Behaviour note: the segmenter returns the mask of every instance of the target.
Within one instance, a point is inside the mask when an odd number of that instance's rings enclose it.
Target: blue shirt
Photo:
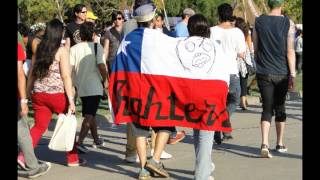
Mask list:
[[[182,21],[180,22],[175,26],[176,36],[177,37],[189,37],[189,33],[187,28],[187,24],[186,24]]]

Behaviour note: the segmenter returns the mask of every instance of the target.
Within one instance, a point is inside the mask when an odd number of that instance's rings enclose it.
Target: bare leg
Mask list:
[[[156,139],[155,148],[153,156],[153,159],[157,161],[160,161],[161,154],[165,147],[165,145],[166,145],[169,138],[169,133],[167,132],[158,132],[157,135]]]
[[[262,144],[265,144],[269,146],[268,139],[270,126],[270,122],[268,121],[261,121],[261,128],[262,140]]]
[[[147,150],[146,141],[146,137],[136,137],[136,145],[137,151],[140,161],[141,168],[145,168],[144,167],[146,163],[147,157]]]
[[[157,135],[154,130],[152,130],[151,139],[151,149],[155,149],[156,139]]]
[[[98,137],[97,128],[96,120],[94,116],[93,117],[91,120],[90,124],[90,128],[91,134],[93,138],[95,143],[97,143],[99,139]]]
[[[78,144],[82,144],[83,142],[83,141],[87,135],[89,130],[91,126],[91,119],[94,117],[90,115],[85,115],[85,117],[82,123],[82,125],[79,135],[78,140]]]
[[[283,137],[285,125],[285,122],[276,122],[276,126],[277,140],[277,145],[281,145],[282,147],[283,143]]]

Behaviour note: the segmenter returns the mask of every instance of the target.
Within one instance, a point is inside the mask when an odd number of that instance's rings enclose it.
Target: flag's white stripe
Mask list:
[[[173,38],[165,35],[155,30],[149,29],[145,29],[142,43],[141,56],[141,73],[147,74],[162,75],[182,78],[197,79],[210,80],[208,79],[223,80],[229,83],[229,75],[227,69],[227,65],[222,53],[221,47],[217,42],[213,42],[208,39],[203,42],[202,38],[192,37],[187,39],[185,38]]]

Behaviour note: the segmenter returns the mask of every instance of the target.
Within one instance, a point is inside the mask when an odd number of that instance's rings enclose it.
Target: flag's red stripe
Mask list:
[[[137,122],[145,126],[176,126],[187,127],[205,130],[231,131],[231,127],[223,127],[221,123],[229,118],[225,109],[228,89],[227,82],[220,80],[201,80],[181,78],[166,76],[124,72],[118,72],[111,74],[109,91],[114,111],[119,113],[115,114],[117,124],[127,122]],[[197,120],[198,117],[202,117],[199,122],[192,122]],[[215,118],[213,125],[209,122]],[[127,80],[125,85],[121,80]]]

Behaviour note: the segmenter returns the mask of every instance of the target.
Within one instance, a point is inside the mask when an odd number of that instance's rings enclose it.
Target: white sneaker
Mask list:
[[[215,170],[215,166],[213,162],[212,161],[211,166],[212,166],[211,173]]]
[[[208,180],[214,180],[213,176],[209,176]]]
[[[169,159],[173,157],[172,155],[168,153],[163,150],[161,154],[161,157],[159,158],[164,159]],[[153,156],[154,151],[155,150],[151,149],[151,156]]]
[[[139,163],[140,161],[138,156],[136,155],[132,156],[130,156],[125,158],[126,162],[131,163]]]

